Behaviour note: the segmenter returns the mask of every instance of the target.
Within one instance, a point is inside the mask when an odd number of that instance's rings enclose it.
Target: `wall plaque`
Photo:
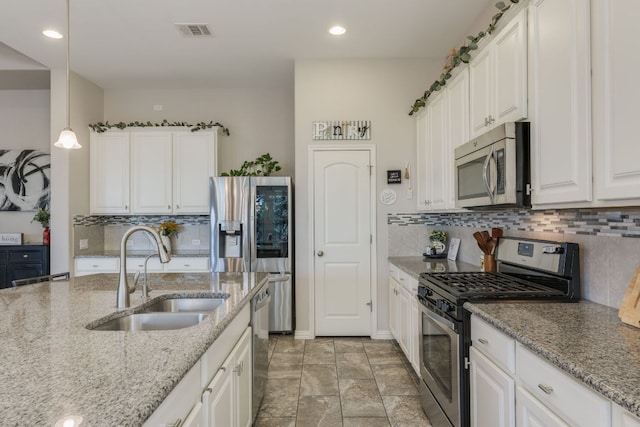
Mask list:
[[[371,121],[359,121],[355,120],[347,121],[346,120],[338,121],[313,121],[312,136],[314,140],[367,140],[371,139]]]

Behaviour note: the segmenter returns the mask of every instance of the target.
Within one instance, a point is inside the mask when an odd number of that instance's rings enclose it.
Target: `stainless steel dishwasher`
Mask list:
[[[252,420],[255,421],[256,416],[264,396],[267,378],[268,360],[269,326],[269,304],[271,299],[271,295],[268,283],[265,283],[259,292],[255,294],[251,301],[251,322],[253,337],[252,347],[253,361],[253,379],[252,402]]]

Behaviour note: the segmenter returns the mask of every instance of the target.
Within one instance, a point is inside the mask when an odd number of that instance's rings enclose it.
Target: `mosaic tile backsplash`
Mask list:
[[[506,236],[522,237],[579,243],[581,256],[582,298],[618,309],[624,293],[640,262],[640,229],[640,208],[620,209],[613,210],[558,210],[540,211],[512,210],[485,212],[468,212],[437,214],[424,213],[388,214],[388,256],[420,256],[429,244],[428,235],[432,229],[446,230],[450,237],[461,238],[461,244],[457,259],[479,266],[480,250],[472,236],[473,232],[498,227],[503,229]]]
[[[640,238],[640,210],[629,210],[602,211],[592,210],[558,210],[540,211],[518,210],[483,212],[473,212],[430,214],[426,213],[410,214],[388,214],[388,224],[398,226],[423,224],[429,226],[450,226],[484,228],[499,227],[505,230],[592,235]]]
[[[135,215],[127,216],[89,216],[77,215],[73,217],[73,226],[95,226],[118,225],[128,226],[139,225],[158,225],[163,221],[173,220],[180,225],[194,225],[198,224],[209,225],[209,215],[174,216],[172,215],[160,216],[156,215],[152,216]]]

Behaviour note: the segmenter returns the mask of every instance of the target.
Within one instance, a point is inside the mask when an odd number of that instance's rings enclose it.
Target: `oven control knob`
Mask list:
[[[444,312],[448,312],[453,311],[453,305],[447,301],[440,299],[442,300],[438,300],[436,304],[437,308],[443,311]]]

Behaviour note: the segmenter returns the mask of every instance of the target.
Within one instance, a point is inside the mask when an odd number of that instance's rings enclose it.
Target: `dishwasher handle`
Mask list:
[[[273,283],[284,282],[288,281],[292,278],[290,274],[283,274],[281,275],[270,275],[267,280],[269,283]]]
[[[266,305],[268,305],[271,299],[271,292],[268,286],[265,290],[257,294],[254,298],[255,299],[254,312],[257,312]]]

